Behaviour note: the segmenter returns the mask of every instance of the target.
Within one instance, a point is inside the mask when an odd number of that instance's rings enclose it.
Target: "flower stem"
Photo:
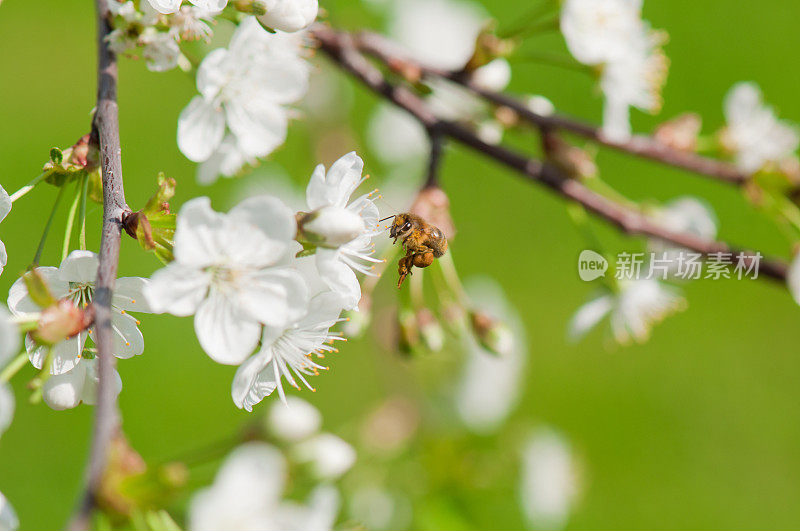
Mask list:
[[[38,245],[37,250],[32,263],[32,266],[37,266],[41,257],[42,252],[54,218],[62,197],[64,193],[65,187],[61,186],[53,206],[49,217]]]
[[[10,196],[10,200],[13,204],[13,202],[27,194],[31,190],[40,182],[45,178],[46,174],[45,171],[38,176],[29,182],[29,183],[18,190]]]
[[[86,212],[88,192],[89,176],[87,175],[83,178],[80,208],[80,214],[81,226],[79,240],[80,250],[86,250]]]
[[[67,220],[62,248],[62,261],[66,259],[69,253],[70,243],[74,222],[82,192],[81,182],[76,182],[76,195],[70,207]]]
[[[6,383],[23,367],[27,364],[28,359],[28,355],[26,352],[22,352],[7,365],[0,373],[0,383]]]

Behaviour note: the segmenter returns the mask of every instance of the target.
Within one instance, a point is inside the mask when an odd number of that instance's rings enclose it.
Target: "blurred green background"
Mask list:
[[[447,150],[443,178],[459,233],[450,247],[463,276],[482,273],[496,277],[522,315],[528,334],[530,356],[524,393],[511,423],[549,423],[568,436],[583,462],[583,498],[570,519],[569,529],[790,529],[800,525],[799,310],[782,286],[766,281],[701,281],[684,286],[690,308],[657,327],[649,344],[607,350],[603,332],[597,330],[577,346],[564,339],[565,323],[593,289],[578,279],[574,264],[583,244],[558,198],[456,145]],[[0,183],[11,193],[38,174],[51,146],[67,147],[88,131],[95,96],[95,33],[93,3],[88,0],[48,1],[5,0],[0,8]],[[756,80],[784,118],[800,120],[800,73],[789,58],[800,46],[797,0],[754,2],[747,0],[645,1],[644,18],[671,35],[666,50],[671,62],[663,113],[655,118],[634,111],[634,128],[644,131],[683,111],[700,112],[705,132],[722,125],[722,98],[734,81]],[[146,345],[145,355],[119,364],[124,386],[120,399],[126,434],[145,459],[167,459],[226,436],[251,417],[235,408],[229,394],[234,368],[215,364],[199,349],[189,318],[141,316]],[[13,382],[19,406],[12,426],[0,441],[0,490],[13,502],[25,530],[61,528],[72,510],[83,475],[93,410],[85,405],[65,413],[27,404],[25,383],[35,372],[28,366]],[[122,60],[119,93],[126,197],[135,210],[151,193],[159,170],[179,180],[175,206],[196,195],[211,195],[215,208],[228,209],[244,183],[226,179],[204,189],[194,183],[194,166],[178,152],[175,136],[177,114],[195,93],[193,78],[178,71],[162,74],[148,73],[141,61]],[[359,418],[388,394],[418,394],[420,367],[437,360],[404,361],[368,337],[348,343],[333,360],[331,372],[314,380],[318,392],[301,394],[323,411],[326,428],[350,440]],[[787,257],[791,245],[733,189],[690,174],[603,150],[597,158],[604,178],[634,199],[666,200],[689,193],[708,199],[719,215],[721,238]],[[269,186],[269,173],[284,172],[303,184],[316,163],[354,149],[364,156],[368,172],[378,177],[388,172],[370,153],[363,133],[375,99],[358,87],[350,114],[351,133],[339,134],[329,158],[317,161],[313,127],[302,121],[293,122],[287,143],[247,183]],[[565,113],[599,121],[601,102],[589,77],[567,70],[527,63],[515,64],[511,92],[545,94]],[[18,202],[0,230],[10,256],[0,289],[4,294],[31,258],[56,190],[45,186]],[[483,530],[521,527],[516,500],[517,476],[506,474],[483,495],[460,500],[467,523]],[[347,27],[382,26],[381,20],[356,0],[322,1],[334,22]],[[131,239],[124,239],[119,274],[147,276],[160,265]],[[520,0],[484,0],[487,9],[503,26],[511,26],[530,5]],[[608,249],[636,249],[640,242],[627,241],[601,222],[595,224]],[[525,48],[565,51],[558,34],[532,38]],[[58,265],[61,231],[55,229],[41,263]],[[89,213],[89,248],[98,248],[100,209],[94,204]],[[475,437],[470,444],[494,446],[499,457],[515,451],[494,440]],[[208,483],[214,467],[192,476],[192,486]],[[380,290],[383,305],[392,303],[388,279]]]

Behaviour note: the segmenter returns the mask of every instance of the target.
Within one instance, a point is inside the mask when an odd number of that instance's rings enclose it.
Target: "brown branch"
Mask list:
[[[416,72],[423,76],[445,78],[457,83],[490,102],[513,110],[522,119],[533,124],[541,129],[561,129],[589,139],[599,144],[624,152],[683,169],[735,185],[741,185],[749,180],[749,175],[741,171],[729,163],[672,148],[647,135],[634,135],[630,140],[622,142],[611,140],[603,136],[599,128],[559,115],[546,116],[535,113],[517,99],[502,93],[485,90],[473,83],[469,75],[462,72],[454,72],[441,70],[420,64],[410,59],[395,45],[380,35],[369,32],[362,32],[355,37],[354,43],[357,48],[379,60],[398,73],[406,75],[410,72]]]
[[[500,145],[493,145],[482,141],[469,129],[457,123],[437,118],[422,99],[405,87],[394,85],[386,80],[382,72],[370,63],[358,50],[355,39],[351,34],[334,30],[319,24],[313,27],[311,33],[317,40],[321,49],[342,68],[350,73],[370,89],[411,114],[428,130],[434,130],[465,145],[490,158],[515,170],[528,180],[545,185],[563,197],[576,201],[590,211],[631,235],[642,235],[654,238],[707,255],[715,253],[745,253],[744,263],[748,265],[754,260],[755,253],[748,251],[740,251],[723,242],[703,239],[691,234],[671,231],[653,221],[639,211],[619,204],[591,190],[577,180],[566,178],[553,166],[527,157]],[[785,281],[787,265],[782,262],[761,259],[759,263],[759,274],[781,281]]]
[[[106,467],[111,439],[119,429],[120,419],[113,382],[116,360],[113,354],[113,332],[111,320],[111,300],[117,273],[121,235],[121,219],[123,214],[130,211],[125,202],[122,176],[117,97],[117,82],[118,76],[116,56],[109,48],[105,39],[111,30],[107,0],[96,0],[98,57],[97,106],[92,127],[92,138],[99,145],[102,176],[104,205],[98,271],[93,298],[95,340],[99,365],[99,382],[93,432],[85,487],[78,507],[68,527],[73,530],[89,529],[91,513],[96,504],[96,498]]]

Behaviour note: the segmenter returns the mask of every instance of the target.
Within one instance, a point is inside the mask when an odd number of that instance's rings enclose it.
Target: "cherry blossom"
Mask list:
[[[180,115],[178,122],[178,144],[180,149],[191,161],[202,162],[212,157],[221,145],[228,129],[235,138],[235,146],[243,155],[242,159],[266,156],[285,141],[287,132],[288,114],[285,106],[297,101],[305,94],[308,84],[309,66],[300,56],[301,40],[286,34],[271,34],[262,28],[254,17],[248,17],[238,26],[227,48],[219,48],[206,55],[197,71],[197,87],[200,95],[194,97]]]
[[[207,197],[196,198],[186,203],[178,213],[174,249],[175,260],[154,274],[145,294],[154,309],[180,316],[194,315],[195,330],[202,347],[211,358],[220,363],[239,364],[255,349],[261,336],[262,324],[272,327],[283,327],[301,317],[306,310],[307,288],[301,275],[281,262],[290,250],[296,230],[294,213],[277,198],[261,196],[247,199],[226,214],[213,211]]]
[[[165,14],[169,14],[177,12],[181,6],[182,0],[147,0],[152,7],[160,13]],[[228,0],[188,0],[194,5],[204,10],[214,12],[222,11],[228,3]]]
[[[46,380],[42,389],[42,396],[45,403],[54,410],[62,410],[74,408],[80,404],[95,405],[99,381],[98,372],[98,360],[94,358],[86,358],[79,361],[74,368],[65,373],[51,376]],[[119,394],[122,388],[122,380],[115,369],[112,384],[115,396]]]
[[[727,126],[723,133],[722,140],[724,146],[734,154],[736,165],[744,171],[750,173],[755,173],[769,163],[778,164],[787,158],[792,157],[800,144],[800,130],[793,124],[778,119],[774,109],[764,104],[761,90],[755,83],[741,82],[732,87],[725,99],[724,107]]]
[[[308,207],[313,211],[325,208],[335,208],[340,218],[345,218],[344,224],[351,225],[352,213],[357,215],[363,220],[363,228],[357,236],[348,242],[335,248],[318,248],[315,255],[319,275],[329,288],[344,297],[344,309],[351,309],[357,306],[361,296],[361,289],[356,273],[372,274],[362,262],[380,262],[372,257],[373,249],[371,244],[372,238],[381,232],[378,228],[379,211],[371,198],[371,193],[365,194],[351,201],[350,196],[364,180],[362,176],[363,162],[354,151],[338,159],[327,172],[321,163],[315,168],[306,191]]]
[[[0,184],[0,222],[2,222],[11,210],[12,204],[9,196],[5,189]],[[7,252],[4,243],[0,239],[0,274],[2,274],[4,268],[7,263]]]
[[[127,312],[152,313],[142,293],[148,280],[138,277],[124,277],[117,279],[112,301],[113,352],[116,358],[126,359],[142,354],[144,347],[143,337],[138,327],[139,321]],[[72,252],[59,267],[39,267],[35,270],[44,280],[55,298],[70,300],[77,308],[84,308],[92,301],[99,260],[94,252],[78,250]],[[43,367],[50,351],[52,357],[50,371],[53,375],[65,374],[75,368],[81,358],[86,340],[94,332],[92,327],[52,346],[39,345],[28,335],[25,344],[32,364],[39,369]],[[20,278],[10,288],[8,306],[15,315],[33,314],[42,310],[29,295],[24,280]]]

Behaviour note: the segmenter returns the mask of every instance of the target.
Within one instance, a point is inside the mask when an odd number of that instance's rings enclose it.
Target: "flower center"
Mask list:
[[[90,304],[93,297],[94,285],[91,283],[77,283],[69,282],[69,292],[65,298],[71,301],[77,308],[84,308]]]

